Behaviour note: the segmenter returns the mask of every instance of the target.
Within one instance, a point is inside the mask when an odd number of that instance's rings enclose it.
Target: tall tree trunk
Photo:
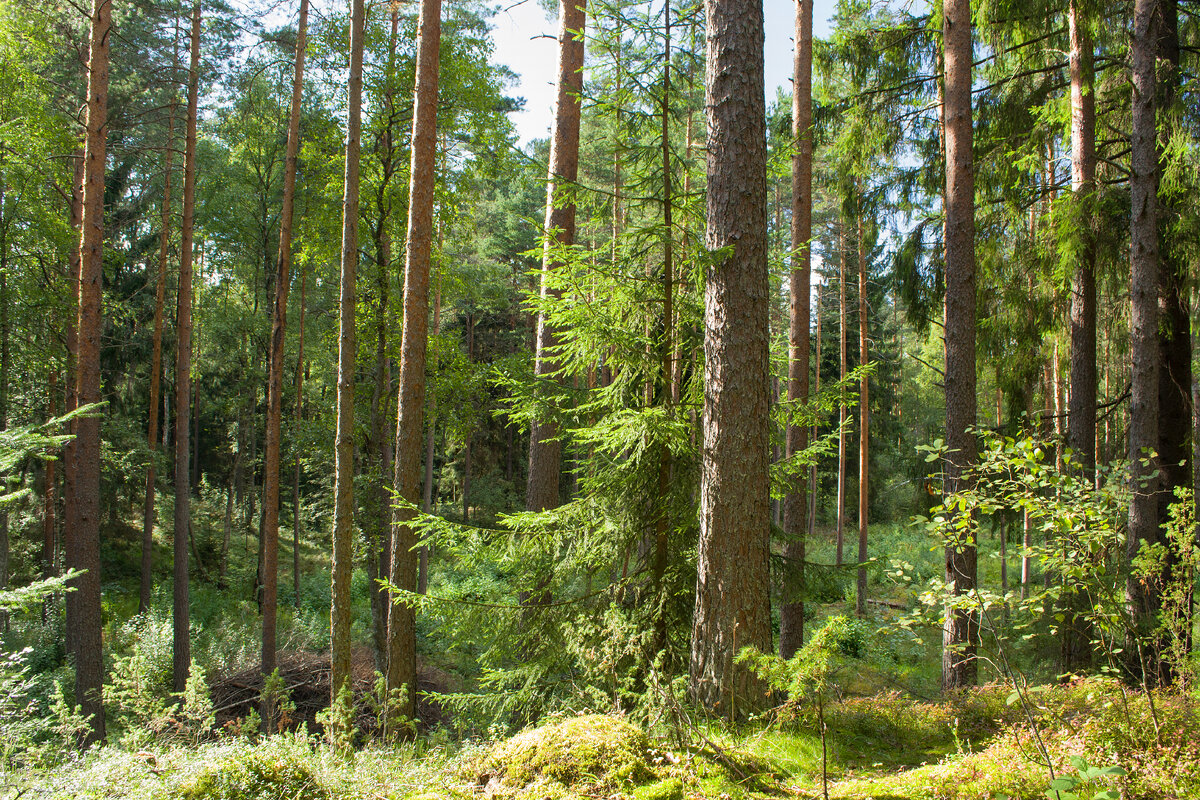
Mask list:
[[[76,359],[76,401],[79,407],[101,401],[100,351],[101,347],[104,216],[104,194],[109,73],[109,40],[112,24],[112,0],[93,0],[89,51],[86,138],[79,271]],[[87,571],[73,582],[76,603],[67,607],[74,615],[66,621],[75,641],[76,699],[89,723],[86,742],[99,742],[106,736],[102,696],[103,672],[101,630],[101,588],[99,538],[100,506],[100,417],[93,414],[77,419],[74,452],[75,471],[72,493],[66,497],[66,504],[73,509],[72,554],[68,565]]]
[[[167,262],[170,240],[171,202],[171,187],[174,147],[174,126],[176,105],[173,98],[168,110],[168,130],[164,158],[164,184],[161,208],[161,223],[155,303],[154,326],[148,409],[148,427],[147,442],[150,453],[146,475],[139,602],[139,614],[147,612],[150,606],[153,580],[153,530],[156,516],[155,499],[156,465],[159,435],[159,409],[162,369],[162,345]],[[170,420],[164,419],[163,424],[168,425]]]
[[[298,437],[296,437],[293,471],[293,592],[294,605],[298,608],[300,603],[300,529],[301,525],[300,486],[301,471],[300,464],[300,449]],[[307,274],[302,264],[298,334],[298,348],[295,381],[295,392],[296,402],[295,418],[298,433],[303,418],[304,337],[307,294],[306,289]]]
[[[705,384],[697,589],[691,642],[690,687],[697,702],[733,717],[762,705],[764,693],[760,682],[749,670],[731,663],[738,650],[749,645],[765,652],[771,649],[768,554],[769,512],[768,471],[768,290],[766,207],[766,166],[762,4],[753,0],[706,0],[707,47],[707,247],[711,252],[729,247],[729,255],[708,267],[705,302]]]
[[[664,403],[668,417],[673,417],[680,390],[674,353],[674,270],[673,189],[671,177],[670,135],[671,61],[671,8],[668,0],[664,9],[663,91],[661,101],[661,149],[663,184],[663,263],[662,286],[664,298],[663,311],[663,333],[659,345],[659,354]],[[655,548],[653,568],[653,583],[655,595],[655,632],[654,653],[660,652],[666,648],[668,634],[666,574],[669,552],[669,536],[671,525],[669,498],[673,472],[673,461],[669,447],[663,446],[659,454],[658,493],[660,504],[655,522]]]
[[[1094,215],[1096,158],[1095,147],[1094,46],[1079,7],[1079,0],[1070,0],[1068,14],[1070,45],[1072,189],[1079,219],[1078,234],[1082,237],[1072,278],[1070,322],[1071,328],[1070,395],[1068,415],[1068,441],[1082,475],[1090,481],[1094,479],[1096,463],[1097,363]],[[1069,672],[1084,669],[1088,665],[1090,635],[1081,612],[1086,601],[1084,595],[1069,591],[1066,604],[1069,621],[1063,628],[1063,670]]]
[[[799,0],[796,4],[794,65],[793,72],[792,135],[797,144],[791,165],[792,192],[791,257],[793,261],[789,279],[790,301],[789,325],[788,400],[794,403],[807,401],[809,392],[811,291],[812,165],[813,148],[812,129],[812,32],[813,0]],[[798,482],[784,498],[783,526],[787,539],[783,553],[800,596],[781,606],[779,646],[782,658],[791,658],[802,645],[804,636],[804,563],[806,558],[807,508],[806,487]],[[791,458],[808,447],[808,428],[804,425],[788,424],[786,436],[786,458]]]
[[[395,169],[394,99],[395,63],[399,22],[399,4],[392,4],[384,102],[386,123],[376,148],[382,175],[376,194],[377,218],[374,231],[376,257],[375,286],[375,363],[372,395],[369,446],[373,480],[372,517],[366,525],[369,550],[367,562],[371,590],[372,640],[376,668],[381,674],[386,672],[388,592],[376,579],[389,576],[391,560],[390,542],[392,449],[394,442],[387,423],[391,385],[391,364],[387,347],[390,272],[392,264],[392,242],[389,229],[391,214],[390,188]]]
[[[441,0],[421,0],[416,61],[404,294],[404,313],[397,421],[394,489],[400,498],[415,505],[419,498],[420,462],[426,385],[425,376],[427,344],[428,299],[433,230],[433,214],[436,162],[437,109],[441,28]],[[406,598],[393,598],[388,621],[388,655],[387,686],[390,691],[405,688],[399,707],[393,712],[402,717],[413,717],[416,699],[415,609]],[[408,509],[397,509],[393,516],[391,582],[401,590],[412,592],[417,588],[417,535],[409,523],[414,513]]]
[[[549,162],[545,224],[546,244],[543,257],[541,292],[544,297],[551,291],[547,278],[559,265],[554,259],[551,249],[554,245],[572,245],[575,238],[575,205],[572,197],[563,198],[563,190],[572,191],[578,172],[580,116],[584,55],[584,29],[586,21],[586,0],[559,0],[559,58],[555,122]],[[561,468],[561,450],[556,423],[548,420],[535,420],[531,426],[526,502],[526,510],[537,511],[558,507],[559,503],[559,480]],[[537,321],[535,373],[540,380],[549,380],[558,367],[551,355],[559,336],[542,313]]]
[[[1157,192],[1158,184],[1156,89],[1156,46],[1161,23],[1157,13],[1157,0],[1135,0],[1133,38],[1131,46],[1132,72],[1131,201],[1130,355],[1131,369],[1131,401],[1128,439],[1132,487],[1128,526],[1127,555],[1130,562],[1137,555],[1143,542],[1156,543],[1160,537],[1157,498],[1161,481],[1158,460],[1147,455],[1159,446],[1158,392],[1159,388],[1159,260]],[[1131,574],[1126,583],[1127,603],[1139,633],[1149,632],[1158,599]],[[1134,661],[1131,665],[1139,674],[1148,665]]]
[[[837,468],[836,550],[836,565],[841,566],[844,560],[844,547],[847,463],[846,442],[846,430],[848,415],[848,410],[844,402],[839,404],[839,422]],[[848,371],[847,290],[847,274],[846,265],[848,254],[845,242],[845,220],[841,220],[839,231],[839,381],[845,381]]]
[[[188,566],[187,538],[190,526],[190,425],[192,333],[192,270],[195,203],[198,89],[201,19],[201,2],[197,0],[193,3],[192,18],[184,174],[184,190],[179,279],[176,320],[177,344],[175,379],[176,412],[175,425],[175,499],[173,541],[174,573],[173,632],[173,686],[175,693],[184,691],[190,666]]]
[[[945,221],[945,374],[946,442],[949,452],[945,466],[948,491],[952,492],[966,488],[965,472],[975,463],[977,446],[972,429],[976,420],[976,290],[974,236],[974,176],[972,156],[972,117],[971,96],[973,51],[970,0],[946,0],[944,7],[944,103],[946,170]],[[942,682],[946,689],[972,685],[976,680],[975,646],[978,624],[975,614],[964,608],[947,608],[944,632]],[[945,580],[956,598],[973,592],[976,586],[976,550],[974,541],[952,543],[945,548]]]
[[[350,51],[340,278],[336,440],[335,445],[335,501],[333,542],[331,625],[331,701],[336,705],[343,687],[348,688],[351,676],[351,640],[352,612],[350,595],[352,572],[354,509],[353,483],[354,471],[354,399],[356,344],[355,326],[360,182],[360,167],[364,0],[351,0]]]
[[[859,404],[859,455],[858,518],[858,556],[856,612],[859,616],[865,616],[866,609],[867,575],[865,564],[868,557],[869,440],[869,378],[865,372],[860,379]],[[862,203],[861,183],[859,187],[857,228],[858,255],[859,368],[865,368],[869,362],[868,309],[867,288],[867,256]]]
[[[295,191],[300,139],[300,119],[303,89],[308,10],[308,0],[300,0],[298,27],[295,45],[294,72],[284,169],[279,245],[274,284],[275,293],[270,343],[262,514],[263,563],[263,605],[261,675],[269,676],[275,671],[278,582],[278,554],[280,487],[280,448],[287,303],[290,279]],[[274,699],[264,696],[263,718],[269,731],[274,731]]]

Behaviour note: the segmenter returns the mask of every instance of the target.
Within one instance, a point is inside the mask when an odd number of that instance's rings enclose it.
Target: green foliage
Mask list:
[[[326,730],[327,742],[333,752],[346,755],[352,752],[352,746],[355,734],[355,713],[352,689],[348,682],[343,684],[330,706],[318,713],[317,722]]]
[[[61,680],[54,680],[51,675],[32,671],[27,664],[33,648],[0,653],[0,728],[5,732],[0,738],[0,771],[5,772],[13,768],[41,768],[53,766],[72,754],[81,735],[91,727],[79,707],[69,702]],[[34,605],[46,601],[57,592],[70,591],[65,584],[80,573],[71,571],[61,577],[36,582],[14,591],[0,592],[0,614],[26,614]]]

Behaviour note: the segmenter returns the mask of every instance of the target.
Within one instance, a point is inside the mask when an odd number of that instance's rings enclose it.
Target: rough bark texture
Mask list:
[[[192,331],[192,274],[196,176],[198,84],[201,22],[201,4],[198,0],[193,4],[190,49],[190,59],[185,149],[183,214],[181,228],[181,246],[176,318],[175,419],[173,560],[174,564],[173,627],[173,687],[176,692],[184,691],[190,666],[190,624],[188,583],[190,516],[190,451]]]
[[[295,192],[300,136],[300,123],[309,0],[300,0],[298,27],[295,48],[294,72],[284,169],[279,246],[276,266],[274,303],[270,344],[265,441],[262,518],[263,560],[264,564],[263,581],[261,673],[270,676],[276,666],[276,627],[278,584],[278,548],[280,492],[280,451],[284,355],[287,304],[292,256],[292,241]],[[263,707],[263,718],[269,730],[273,730],[274,708]]]
[[[339,336],[335,457],[335,500],[333,542],[331,629],[331,697],[335,704],[343,687],[348,685],[351,674],[351,590],[354,512],[353,480],[354,472],[354,393],[356,348],[355,321],[359,210],[364,0],[352,0],[348,101],[339,302]]]
[[[573,244],[575,235],[575,207],[573,192],[578,173],[580,117],[586,0],[559,0],[559,58],[555,122],[550,154],[545,223],[546,245],[542,266],[543,277],[541,291],[544,297],[549,290],[545,277],[559,266],[552,257],[551,246]],[[539,511],[558,506],[561,451],[556,424],[550,421],[535,421],[531,427],[526,505],[529,511]],[[537,321],[535,373],[539,379],[548,380],[558,367],[550,353],[557,342],[557,333],[542,314]],[[572,195],[563,197],[564,188]]]
[[[746,669],[732,663],[737,651],[749,645],[767,653],[771,648],[767,548],[769,525],[768,460],[768,313],[766,167],[762,4],[753,0],[706,0],[707,36],[707,247],[713,251],[728,248],[724,258],[708,267],[705,296],[705,376],[698,568],[690,667],[692,692],[698,703],[732,717],[761,706],[764,699],[763,685]]]
[[[1146,456],[1159,445],[1158,393],[1159,387],[1158,313],[1159,271],[1157,219],[1156,76],[1156,44],[1160,25],[1156,11],[1156,0],[1135,0],[1132,48],[1132,120],[1130,188],[1131,196],[1131,296],[1130,323],[1131,399],[1128,439],[1133,494],[1129,510],[1127,554],[1131,561],[1143,542],[1156,542],[1160,536],[1156,491],[1161,484],[1156,461]],[[1139,626],[1148,627],[1157,602],[1132,575],[1127,581],[1126,592],[1131,615]]]
[[[792,160],[792,218],[791,229],[792,267],[790,274],[788,401],[805,402],[809,395],[811,290],[812,169],[812,0],[798,0],[796,4],[792,116],[793,122],[792,135],[797,144]],[[788,538],[783,551],[793,579],[785,584],[801,593],[799,597],[783,604],[781,610],[779,643],[780,655],[788,659],[802,646],[804,635],[804,564],[806,556],[807,510],[806,487],[798,481],[796,486],[785,496],[783,508],[783,529]],[[788,425],[785,457],[790,458],[808,447],[808,427],[803,425]]]
[[[153,547],[153,531],[156,515],[155,502],[156,464],[158,448],[159,405],[162,369],[162,346],[166,275],[170,235],[171,184],[174,147],[175,102],[171,102],[168,114],[168,131],[164,157],[164,185],[161,206],[161,225],[155,303],[154,325],[148,409],[148,426],[147,443],[151,454],[147,469],[144,507],[139,602],[139,613],[144,613],[149,609],[152,589]],[[164,418],[163,425],[169,424]]]
[[[72,438],[64,448],[63,467],[63,511],[62,544],[65,569],[79,568],[75,560],[78,555],[75,537],[78,526],[78,510],[74,503],[66,500],[76,498],[76,479],[78,463],[76,439]],[[64,389],[64,413],[69,413],[77,408],[77,365],[78,341],[77,314],[69,314],[64,322],[64,334],[66,354]],[[84,210],[83,197],[85,174],[85,160],[82,150],[76,152],[70,204],[71,226],[82,239]],[[64,604],[67,623],[64,638],[68,656],[77,656],[78,639],[72,622],[78,620],[79,592],[64,592]],[[72,247],[70,251],[67,276],[69,290],[78,304],[82,248]],[[78,420],[70,423],[70,433],[78,434]]]
[[[80,240],[76,358],[76,402],[80,407],[101,400],[100,352],[102,329],[102,297],[107,104],[109,79],[109,40],[111,25],[111,0],[92,0],[81,236]],[[72,555],[67,564],[87,571],[72,583],[76,602],[68,606],[68,630],[73,630],[76,677],[76,700],[91,723],[86,738],[90,743],[102,740],[106,736],[102,697],[101,586],[99,542],[100,501],[100,417],[92,415],[80,418],[76,424],[74,484],[65,499],[68,507],[73,508]]]
[[[974,179],[972,157],[972,26],[969,0],[947,0],[944,6],[944,109],[946,168],[945,219],[945,374],[946,442],[949,452],[945,466],[948,492],[964,488],[963,474],[976,460],[976,440],[970,429],[976,422],[976,290],[974,236]],[[975,644],[978,626],[975,615],[968,610],[948,608],[944,630],[942,684],[947,690],[976,683]],[[945,552],[945,579],[957,598],[972,592],[976,585],[976,549],[973,540],[947,545]]]
[[[398,401],[394,486],[398,496],[415,505],[420,500],[421,451],[426,384],[425,379],[429,281],[433,232],[433,212],[435,179],[441,0],[421,0],[416,61],[404,295],[404,316]],[[397,714],[408,718],[414,715],[416,693],[415,608],[404,598],[393,598],[388,620],[388,647],[387,684],[389,691],[405,687]],[[396,587],[411,592],[417,589],[417,535],[408,523],[413,514],[410,509],[397,509],[393,517],[391,580]]]
[[[1068,443],[1083,474],[1090,479],[1095,474],[1097,391],[1095,251],[1092,207],[1094,202],[1096,157],[1095,152],[1094,48],[1077,0],[1070,0],[1068,16],[1070,44],[1072,191],[1081,216],[1078,232],[1081,239],[1072,280],[1070,320],[1071,350],[1068,422]],[[1081,617],[1075,613],[1084,601],[1084,596],[1069,592],[1067,602],[1067,624],[1063,626],[1062,663],[1064,671],[1078,670],[1088,666],[1090,634]]]

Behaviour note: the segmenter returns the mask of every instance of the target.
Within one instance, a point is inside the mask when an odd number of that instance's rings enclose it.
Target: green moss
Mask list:
[[[286,797],[290,800],[327,800],[329,793],[322,786],[312,766],[311,757],[307,758],[293,750],[252,750],[248,749],[213,764],[207,764],[171,793],[172,800],[255,800],[270,797]]]
[[[683,800],[684,790],[682,781],[678,778],[673,777],[668,779],[651,784],[635,789],[633,793],[635,800]]]
[[[499,775],[508,786],[523,787],[540,779],[568,786],[583,783],[611,786],[647,779],[651,774],[647,761],[648,739],[639,728],[614,717],[591,715],[571,718],[526,731],[494,747],[485,759],[485,771]]]

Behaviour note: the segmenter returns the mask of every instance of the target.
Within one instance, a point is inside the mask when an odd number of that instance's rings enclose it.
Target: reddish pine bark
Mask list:
[[[275,670],[278,579],[278,546],[280,491],[280,452],[283,370],[287,302],[290,278],[295,191],[300,135],[300,121],[307,28],[308,0],[300,0],[299,17],[295,50],[294,72],[284,169],[284,179],[272,329],[270,342],[262,515],[263,563],[263,580],[261,673],[267,677]],[[264,707],[263,717],[269,730],[273,729],[274,708]]]
[[[80,241],[76,357],[76,401],[80,407],[101,401],[100,351],[101,347],[104,216],[104,195],[109,74],[109,38],[112,30],[112,0],[93,0],[89,51],[86,138],[84,162],[81,237]],[[75,467],[73,484],[65,502],[73,511],[70,566],[86,571],[72,583],[76,601],[68,606],[67,628],[73,631],[76,680],[76,699],[89,723],[86,742],[99,742],[106,736],[102,694],[103,675],[101,629],[101,588],[99,538],[100,510],[100,416],[92,414],[77,419],[73,459]]]
[[[792,224],[791,229],[792,267],[789,278],[789,329],[788,400],[794,403],[806,401],[809,396],[811,289],[812,167],[813,142],[812,137],[812,0],[799,0],[796,5],[792,116],[793,122],[792,135],[797,145],[792,160]],[[803,593],[806,551],[807,509],[806,487],[800,481],[784,498],[783,528],[788,538],[783,552],[798,590]],[[804,643],[804,604],[802,594],[798,599],[784,603],[781,608],[779,648],[782,658],[790,658]],[[808,428],[804,425],[788,425],[785,457],[790,458],[808,447]]]
[[[944,115],[946,170],[945,211],[945,387],[947,460],[945,466],[948,492],[964,488],[964,474],[976,461],[976,441],[971,428],[976,422],[976,286],[974,240],[974,179],[972,155],[972,122],[971,89],[973,51],[970,0],[947,0],[944,6]],[[978,624],[975,615],[966,609],[947,609],[943,640],[942,685],[948,689],[971,685],[976,681],[975,641]],[[971,593],[976,587],[976,551],[974,541],[949,544],[945,550],[945,580],[956,598]]]
[[[707,0],[707,213],[706,246],[713,251],[729,248],[727,256],[708,267],[705,295],[705,378],[698,570],[690,664],[691,690],[698,703],[733,718],[763,704],[763,687],[748,669],[733,664],[734,655],[749,645],[767,653],[771,648],[768,557],[769,517],[768,466],[768,305],[766,166],[762,4],[753,0]]]
[[[550,290],[546,277],[559,266],[553,259],[551,248],[557,245],[572,245],[575,237],[575,202],[562,193],[572,191],[578,175],[580,112],[584,50],[583,38],[586,21],[586,0],[559,0],[559,57],[555,122],[550,154],[544,231],[546,242],[543,258],[541,292],[544,297]],[[535,420],[531,426],[526,508],[531,511],[539,511],[559,506],[561,451],[556,423],[546,420]],[[557,333],[541,313],[537,319],[535,375],[542,380],[550,380],[558,366],[550,354],[557,342]]]

